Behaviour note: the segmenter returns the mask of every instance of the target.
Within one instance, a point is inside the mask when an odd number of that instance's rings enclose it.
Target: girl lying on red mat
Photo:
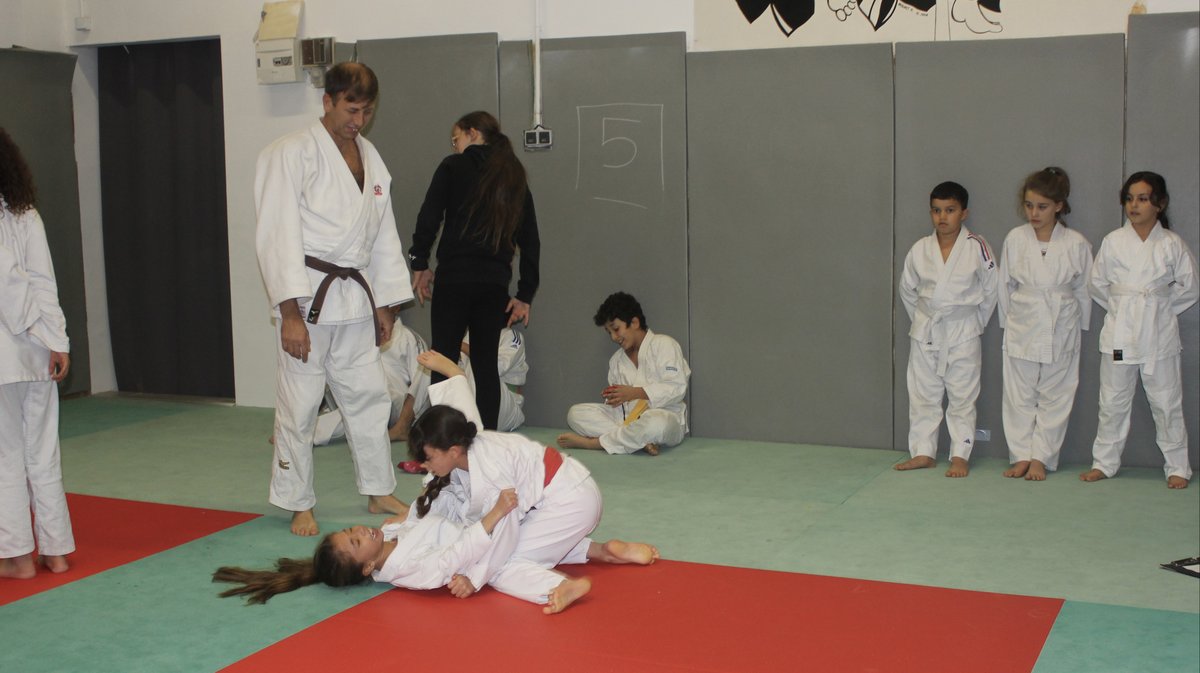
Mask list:
[[[449,378],[429,388],[434,405],[416,421],[409,436],[410,452],[431,474],[409,517],[388,519],[382,530],[358,526],[325,536],[311,559],[280,559],[274,571],[223,567],[213,574],[214,581],[241,583],[220,595],[248,595],[250,603],[264,603],[273,595],[318,582],[343,587],[372,579],[415,590],[446,586],[459,598],[469,597],[486,583],[502,592],[541,605],[547,615],[560,612],[591,590],[587,577],[571,578],[551,569],[558,564],[598,561],[648,565],[660,556],[653,545],[612,540],[600,544],[585,537],[599,522],[602,505],[600,490],[585,467],[574,459],[517,434],[482,431],[471,390],[456,363],[430,350],[418,356],[422,365]]]

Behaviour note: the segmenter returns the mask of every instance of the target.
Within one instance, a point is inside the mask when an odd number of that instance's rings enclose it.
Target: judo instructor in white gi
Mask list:
[[[411,282],[395,223],[390,194],[391,177],[375,147],[360,134],[373,116],[378,96],[378,79],[364,64],[340,63],[326,73],[323,116],[307,128],[280,138],[262,151],[258,159],[255,186],[257,218],[256,249],[268,297],[277,319],[277,391],[270,503],[293,512],[291,531],[298,536],[317,535],[312,456],[314,426],[327,382],[343,414],[359,492],[367,497],[370,512],[407,513],[407,506],[392,495],[396,485],[387,426],[391,405],[378,347],[390,339],[393,320],[390,308],[412,299]]]

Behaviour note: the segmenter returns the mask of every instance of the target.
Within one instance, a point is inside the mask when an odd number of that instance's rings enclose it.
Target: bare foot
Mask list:
[[[589,559],[614,564],[631,564],[648,565],[653,563],[660,558],[658,549],[652,545],[638,542],[627,542],[619,540],[610,540],[602,544],[591,542],[587,555]]]
[[[429,350],[418,354],[417,359],[419,364],[433,372],[438,373],[450,378],[464,374],[463,370],[454,362],[450,360],[435,350]]]
[[[967,460],[952,456],[950,468],[946,471],[945,476],[955,478],[967,477],[969,473],[969,466]]]
[[[1167,480],[1167,486],[1171,489],[1184,489],[1188,487],[1189,481],[1179,476],[1170,476]]]
[[[368,496],[368,511],[373,514],[389,513],[399,515],[407,515],[409,507],[391,494],[382,496]]]
[[[594,437],[586,437],[572,432],[568,432],[559,435],[557,439],[558,446],[562,448],[571,448],[584,449],[603,450],[598,438]]]
[[[295,535],[304,537],[315,536],[319,534],[319,529],[312,509],[293,513],[291,525],[291,532]]]
[[[398,422],[388,430],[389,440],[393,442],[403,442],[407,441],[411,424],[405,424],[402,422]]]
[[[23,579],[30,579],[36,577],[36,569],[31,554],[27,554],[17,557],[0,559],[0,578]]]
[[[660,452],[659,446],[654,443],[648,443],[644,448],[646,453],[651,456],[658,456]]]
[[[1044,464],[1037,460],[1033,460],[1030,465],[1028,472],[1025,476],[1025,480],[1034,481],[1044,481],[1046,478],[1046,469]]]
[[[41,565],[54,573],[62,573],[69,570],[69,564],[65,555],[39,555],[37,562]]]
[[[895,470],[904,471],[918,469],[929,468],[936,465],[936,461],[933,457],[925,456],[917,456],[893,466]]]
[[[548,593],[548,603],[543,609],[543,614],[553,614],[561,612],[574,602],[589,592],[592,584],[587,577],[573,579],[567,578]]]
[[[1108,477],[1099,469],[1094,468],[1083,473],[1081,473],[1079,477],[1081,481],[1090,482],[1099,481]]]
[[[1030,461],[1018,461],[1012,465],[1009,469],[1004,472],[1003,476],[1010,478],[1019,478],[1025,476],[1030,466]]]

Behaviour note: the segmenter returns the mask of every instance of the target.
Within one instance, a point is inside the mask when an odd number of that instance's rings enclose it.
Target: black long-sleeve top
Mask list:
[[[499,284],[507,288],[511,280],[513,251],[502,246],[499,251],[493,251],[491,244],[478,235],[478,212],[467,222],[469,203],[491,150],[488,145],[471,145],[463,153],[450,155],[443,160],[435,172],[418,215],[410,256],[411,268],[415,271],[428,269],[430,252],[441,226],[443,230],[437,249],[436,281],[440,283],[482,282]],[[522,218],[514,235],[513,242],[520,250],[519,277],[516,298],[525,303],[531,303],[539,282],[540,243],[533,199],[527,188]]]

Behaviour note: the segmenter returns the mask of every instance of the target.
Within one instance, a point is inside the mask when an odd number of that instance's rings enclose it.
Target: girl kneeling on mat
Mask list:
[[[472,523],[504,488],[516,488],[519,504],[514,514],[518,525],[510,517],[493,532],[490,561],[508,560],[498,567],[483,562],[466,569],[448,584],[454,595],[466,598],[485,583],[504,593],[545,606],[544,613],[558,613],[590,590],[588,578],[570,578],[552,570],[556,565],[584,563],[593,560],[615,563],[652,564],[660,555],[652,545],[611,540],[602,544],[585,537],[598,525],[603,507],[600,490],[587,469],[573,458],[515,433],[476,430],[482,426],[472,390],[458,365],[433,350],[418,355],[418,363],[448,378],[428,389],[433,406],[418,419],[409,435],[410,456],[431,473],[425,489],[415,503],[418,518],[434,513],[459,524]]]

